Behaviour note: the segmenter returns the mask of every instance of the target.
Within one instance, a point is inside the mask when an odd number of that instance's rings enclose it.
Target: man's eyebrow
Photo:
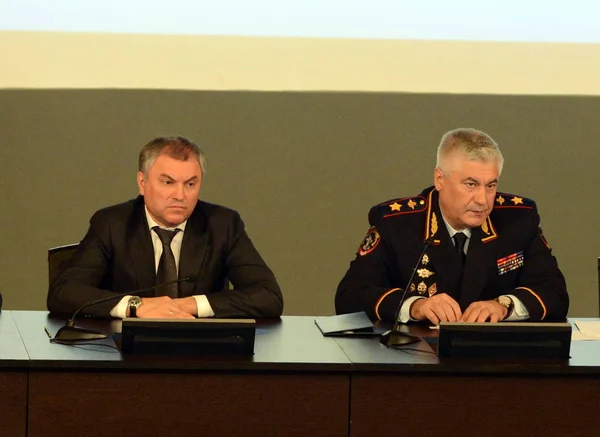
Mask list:
[[[187,183],[198,179],[198,176],[194,176],[190,178],[185,181],[185,183]]]
[[[161,177],[168,178],[169,180],[174,181],[174,179],[169,175],[164,173],[159,176]]]
[[[468,177],[462,180],[464,182],[470,181],[478,184],[482,183],[476,178],[472,177]],[[498,178],[496,178],[492,180],[487,182],[485,185],[496,184],[498,183]]]

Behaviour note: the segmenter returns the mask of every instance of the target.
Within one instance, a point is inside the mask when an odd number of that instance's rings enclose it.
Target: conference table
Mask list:
[[[111,435],[176,436],[181,435],[310,436],[437,435],[478,436],[597,436],[600,429],[600,341],[572,341],[570,360],[529,360],[439,359],[434,353],[437,331],[416,324],[409,329],[425,339],[403,350],[386,349],[376,338],[323,338],[312,317],[292,316],[258,322],[254,356],[167,356],[122,354],[118,347],[120,321],[81,319],[78,325],[116,334],[104,340],[76,346],[50,344],[45,328],[53,335],[66,320],[38,311],[1,311],[0,316],[0,385],[3,395],[0,402],[4,415],[0,436],[102,436]]]
[[[2,421],[0,425],[0,436],[24,436],[27,418],[27,397],[29,357],[14,319],[5,311],[0,314],[0,410]]]

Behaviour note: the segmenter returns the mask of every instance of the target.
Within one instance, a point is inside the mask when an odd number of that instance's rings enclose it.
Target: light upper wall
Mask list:
[[[77,89],[100,88],[213,90],[406,92],[423,93],[561,95],[600,95],[600,44],[382,40],[370,39],[280,38],[126,34],[38,32],[5,32],[0,33],[0,88],[68,88]]]

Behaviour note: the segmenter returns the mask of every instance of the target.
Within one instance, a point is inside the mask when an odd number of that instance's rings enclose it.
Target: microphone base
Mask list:
[[[104,339],[109,335],[100,333],[96,331],[80,328],[72,326],[62,326],[57,332],[55,336],[51,340],[51,342],[61,343],[62,342],[67,342],[88,341]]]
[[[380,343],[390,348],[407,345],[419,342],[421,338],[406,332],[403,332],[395,330],[390,330],[383,334],[380,338]]]

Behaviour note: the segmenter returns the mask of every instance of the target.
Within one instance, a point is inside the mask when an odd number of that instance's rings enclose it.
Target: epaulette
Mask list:
[[[396,199],[385,202],[378,205],[379,210],[383,218],[406,214],[416,213],[425,211],[427,208],[427,199],[422,196],[413,196],[404,198]]]
[[[495,198],[494,205],[494,209],[513,208],[528,209],[532,209],[534,204],[534,200],[527,198],[518,196],[513,194],[503,193],[497,193]]]

